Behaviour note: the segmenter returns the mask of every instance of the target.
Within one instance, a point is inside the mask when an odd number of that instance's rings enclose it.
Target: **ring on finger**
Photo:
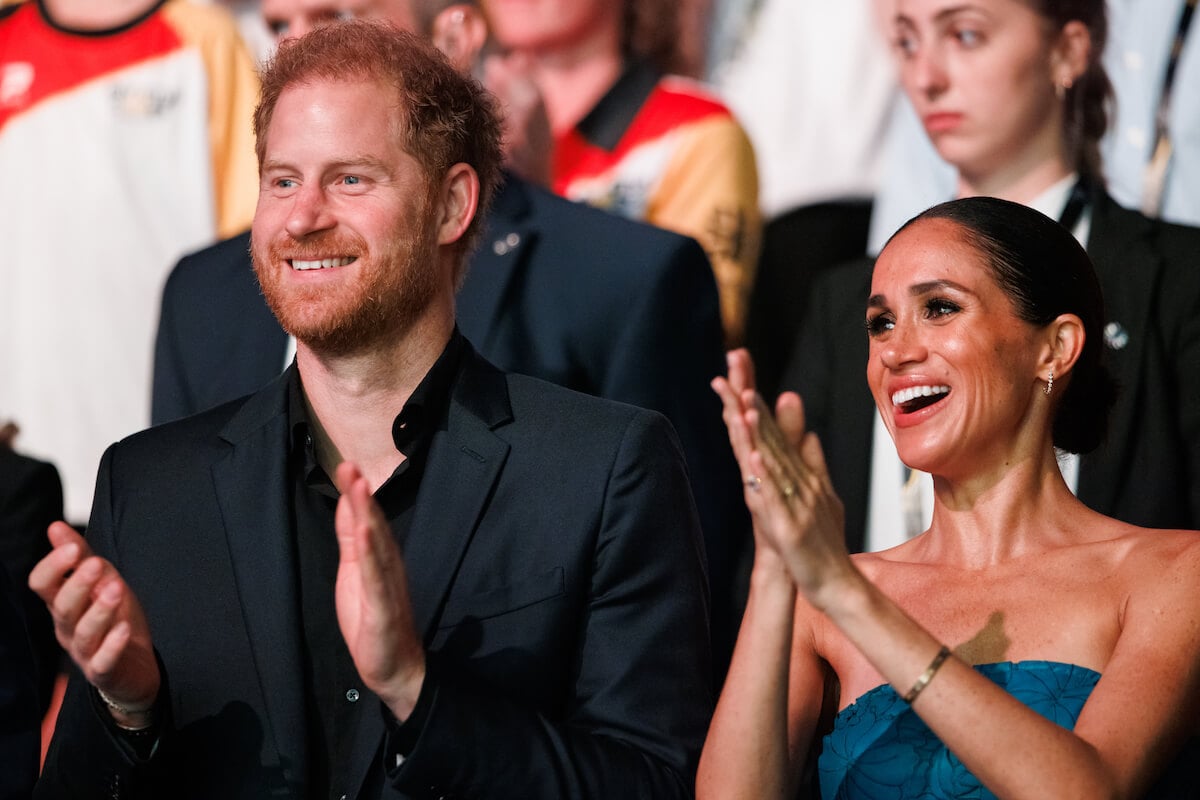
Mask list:
[[[751,474],[744,481],[745,484],[751,491],[756,492],[760,491],[762,480],[759,476]]]

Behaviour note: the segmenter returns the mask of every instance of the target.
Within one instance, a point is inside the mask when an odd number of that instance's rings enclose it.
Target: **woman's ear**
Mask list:
[[[476,5],[469,3],[459,3],[447,7],[437,14],[433,22],[431,36],[432,42],[450,61],[460,71],[469,72],[474,65],[488,37],[487,23],[481,11]]]
[[[1051,56],[1051,79],[1055,86],[1068,90],[1086,71],[1090,62],[1092,43],[1090,33],[1086,25],[1078,20],[1072,20],[1063,27],[1054,46]]]
[[[1080,318],[1074,314],[1061,314],[1047,326],[1046,346],[1039,367],[1038,379],[1049,381],[1051,375],[1060,380],[1069,373],[1081,355],[1086,339],[1084,326]]]

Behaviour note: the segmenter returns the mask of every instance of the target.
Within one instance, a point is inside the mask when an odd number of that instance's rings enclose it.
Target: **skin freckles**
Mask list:
[[[403,150],[387,117],[369,112],[390,89],[375,84],[318,82],[290,87],[282,94],[269,129],[258,208],[252,231],[254,265],[266,298],[284,328],[320,351],[349,352],[406,329],[438,290],[436,231],[427,212],[428,182],[418,162]],[[344,266],[300,271],[293,268],[294,260],[355,259]],[[324,145],[331,140],[338,143],[334,152]]]
[[[995,282],[982,255],[969,245],[956,225],[942,219],[919,222],[896,237],[881,257],[875,269],[867,318],[871,340],[867,376],[875,401],[905,463],[920,470],[937,463],[942,474],[975,473],[991,459],[999,471],[1009,459],[1006,437],[1001,433],[1025,428],[1036,389],[1036,328],[1017,317],[1008,298]],[[891,400],[894,392],[911,385],[947,385],[951,391],[940,400],[912,414],[898,411]]]

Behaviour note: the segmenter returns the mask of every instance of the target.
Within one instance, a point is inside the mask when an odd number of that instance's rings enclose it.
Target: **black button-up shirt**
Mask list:
[[[339,558],[334,519],[339,494],[331,479],[318,462],[298,372],[293,372],[289,390],[288,419],[291,436],[289,467],[304,643],[309,749],[309,777],[312,797],[353,796],[359,787],[350,785],[356,734],[366,714],[380,714],[380,700],[364,686],[356,670],[338,625],[334,593]],[[431,440],[437,430],[445,428],[452,387],[465,344],[456,329],[445,349],[393,420],[392,439],[405,459],[374,494],[402,550],[409,533]],[[402,725],[397,733],[417,734]],[[423,721],[410,718],[416,727]]]

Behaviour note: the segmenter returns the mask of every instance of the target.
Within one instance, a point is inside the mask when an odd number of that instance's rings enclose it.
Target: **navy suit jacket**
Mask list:
[[[1162,223],[1120,207],[1099,189],[1093,193],[1088,249],[1103,291],[1106,315],[1105,362],[1120,387],[1104,445],[1081,458],[1077,497],[1097,511],[1131,523],[1151,527],[1200,528],[1200,229]],[[844,503],[847,541],[852,551],[862,550],[865,538],[875,406],[865,379],[868,342],[863,326],[873,262],[865,260],[841,266],[817,281],[782,387],[802,394],[807,420],[821,438],[834,486]]]
[[[712,706],[703,553],[683,462],[671,427],[656,413],[586,396],[528,377],[504,374],[468,349],[454,383],[446,424],[432,439],[404,555],[415,617],[426,643],[435,695],[416,747],[398,769],[383,763],[384,714],[371,718],[355,746],[357,783],[346,794],[367,797],[688,797]],[[110,448],[102,459],[88,539],[97,552],[113,561],[144,605],[167,681],[164,734],[152,758],[140,763],[115,740],[96,698],[78,675],[72,676],[37,797],[305,798],[306,794],[306,708],[301,626],[290,511],[286,374],[250,397],[134,435]]]
[[[485,358],[507,371],[530,375],[582,392],[659,411],[675,426],[685,455],[708,554],[719,670],[732,645],[736,624],[733,609],[733,567],[749,531],[738,470],[709,381],[725,369],[717,288],[707,258],[695,240],[568,201],[510,176],[498,194],[456,303],[458,327]],[[248,257],[249,237],[246,233],[184,258],[170,276],[164,290],[154,364],[152,417],[155,424],[185,416],[257,390],[282,370],[287,338],[262,298]]]

